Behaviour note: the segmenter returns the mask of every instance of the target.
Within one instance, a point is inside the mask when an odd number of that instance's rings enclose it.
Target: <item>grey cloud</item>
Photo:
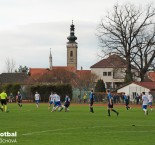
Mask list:
[[[56,65],[66,65],[66,47],[67,37],[69,36],[70,32],[70,26],[71,22],[51,22],[47,23],[34,23],[32,24],[19,26],[15,29],[11,31],[3,31],[0,35],[0,39],[2,40],[0,44],[0,50],[4,50],[2,51],[5,52],[6,56],[9,55],[13,56],[17,63],[17,65],[24,65],[32,67],[48,67],[49,48],[52,48],[53,62]],[[81,22],[83,23],[78,22],[74,22],[75,26],[75,35],[78,37],[77,42],[79,46],[78,51],[79,55],[78,57],[79,63],[78,63],[81,67],[81,62],[83,66],[87,62],[88,64],[88,59],[85,55],[86,52],[91,55],[96,52],[96,38],[94,34],[95,29],[95,23],[91,22]],[[90,60],[89,62],[92,63]]]

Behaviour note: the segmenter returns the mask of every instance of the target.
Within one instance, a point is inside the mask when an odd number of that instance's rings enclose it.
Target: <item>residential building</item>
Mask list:
[[[4,73],[0,74],[0,85],[12,83],[24,84],[28,78],[29,76],[25,73]]]
[[[91,73],[95,73],[98,77],[104,81],[106,88],[117,88],[121,86],[123,84],[126,73],[125,74],[126,68],[126,63],[125,59],[124,59],[119,56],[115,54],[110,54],[107,58],[103,59],[90,67],[91,69]],[[135,79],[137,79],[136,77],[138,74],[136,67],[135,68],[132,64],[132,71]]]
[[[148,94],[148,92],[151,92],[152,95],[155,96],[155,82],[134,82],[127,84],[117,90],[117,93],[124,93],[130,96],[131,100],[132,100],[136,98],[136,96],[141,96],[142,92],[146,92],[144,93]]]
[[[144,82],[155,82],[155,72],[153,71],[148,71],[145,75]]]

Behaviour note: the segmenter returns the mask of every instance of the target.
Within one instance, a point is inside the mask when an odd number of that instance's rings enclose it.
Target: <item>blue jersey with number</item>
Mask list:
[[[94,93],[92,91],[90,94],[90,100],[92,100],[93,102],[94,98]]]
[[[112,95],[110,94],[112,93],[108,93],[108,101],[109,103],[111,99],[112,102],[113,98]]]

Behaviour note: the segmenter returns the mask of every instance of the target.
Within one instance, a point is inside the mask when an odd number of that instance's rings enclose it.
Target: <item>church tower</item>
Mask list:
[[[50,51],[49,60],[49,69],[52,70],[52,58],[51,49],[50,47]]]
[[[70,41],[67,42],[67,66],[74,66],[77,70],[77,48],[78,48],[77,44],[75,40],[77,40],[77,38],[74,34],[74,29],[75,29],[73,24],[73,20],[72,23],[70,27],[70,36],[69,36],[66,38]]]

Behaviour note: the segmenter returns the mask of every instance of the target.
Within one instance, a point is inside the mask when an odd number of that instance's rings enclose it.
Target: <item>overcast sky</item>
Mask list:
[[[73,19],[75,28],[75,35],[77,36],[78,50],[78,68],[83,67],[83,69],[89,69],[91,65],[95,64],[100,59],[96,56],[99,52],[98,42],[95,35],[97,26],[102,18],[106,15],[106,12],[112,10],[114,4],[118,3],[122,4],[128,1],[126,0],[0,0],[0,73],[6,72],[6,59],[14,59],[17,69],[19,65],[36,68],[49,68],[49,53],[51,48],[54,66],[67,66],[67,60],[66,58],[67,54],[67,50],[66,46],[67,38],[70,33],[70,26]],[[140,5],[144,6],[153,0],[130,0],[130,2],[138,6]]]

